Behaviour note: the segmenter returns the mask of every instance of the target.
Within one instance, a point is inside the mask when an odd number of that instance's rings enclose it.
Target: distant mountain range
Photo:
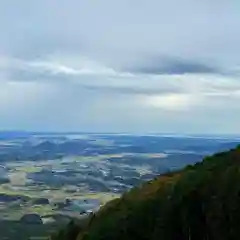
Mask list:
[[[178,159],[184,162],[184,158],[183,154],[198,154],[200,157],[199,161],[204,156],[220,151],[227,150],[236,146],[240,140],[236,138],[220,138],[184,137],[148,135],[147,136],[139,135],[105,135],[69,135],[61,133],[55,135],[50,133],[47,134],[41,133],[34,135],[36,133],[16,131],[10,132],[6,131],[4,132],[0,132],[0,162],[15,160],[24,160],[55,159],[70,155],[85,156],[94,156],[104,154],[141,153],[141,154],[150,153],[171,153],[171,155],[178,154]]]
[[[145,136],[154,137],[154,136],[158,137],[171,138],[194,138],[215,139],[213,138],[220,139],[240,139],[240,135],[234,134],[236,135],[230,134],[178,134],[168,133],[170,134],[164,133],[149,133],[151,134],[145,133],[134,133],[102,132],[91,132],[85,131],[73,132],[75,131],[70,132],[66,131],[67,132],[46,131],[27,131],[15,130],[3,131],[4,130],[0,131],[0,140],[3,139],[7,139],[26,138],[32,136],[57,136],[62,135],[60,136],[73,135],[85,135],[106,136],[130,136],[134,137]]]

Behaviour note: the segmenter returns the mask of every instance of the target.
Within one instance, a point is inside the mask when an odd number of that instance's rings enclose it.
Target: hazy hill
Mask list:
[[[78,227],[70,224],[66,229],[53,239],[86,240],[155,240],[161,239],[166,240],[206,239],[215,240],[240,239],[240,147],[226,152],[219,153],[211,157],[207,157],[204,161],[193,166],[189,166],[183,170],[174,173],[163,175],[125,194],[119,199],[110,202],[101,209],[97,214],[90,218],[86,226]]]

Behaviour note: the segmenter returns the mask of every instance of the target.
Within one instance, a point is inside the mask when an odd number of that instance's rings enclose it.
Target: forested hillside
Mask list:
[[[96,214],[89,219],[85,226],[79,227],[73,224],[52,239],[61,240],[65,239],[74,240],[162,240],[200,239],[221,240],[240,239],[240,147],[226,152],[218,153],[211,157],[207,157],[201,162],[177,172],[163,175],[125,194],[121,198],[110,202],[106,205]]]

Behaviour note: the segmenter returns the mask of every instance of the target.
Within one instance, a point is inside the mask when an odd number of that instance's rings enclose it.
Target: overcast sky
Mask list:
[[[176,0],[80,0],[9,0],[0,2],[0,129],[4,130],[17,129],[22,130],[114,132],[163,133],[240,133],[240,1],[222,0],[184,0],[180,1]]]

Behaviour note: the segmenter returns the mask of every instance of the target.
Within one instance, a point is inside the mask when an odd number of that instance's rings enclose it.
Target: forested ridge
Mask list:
[[[219,153],[207,158],[193,166],[188,166],[182,170],[177,172],[162,175],[124,194],[121,198],[111,201],[103,207],[94,215],[82,224],[78,224],[70,223],[66,228],[51,238],[57,240],[155,240],[178,240],[185,239],[223,240],[240,239],[240,146],[235,149],[225,152]]]

